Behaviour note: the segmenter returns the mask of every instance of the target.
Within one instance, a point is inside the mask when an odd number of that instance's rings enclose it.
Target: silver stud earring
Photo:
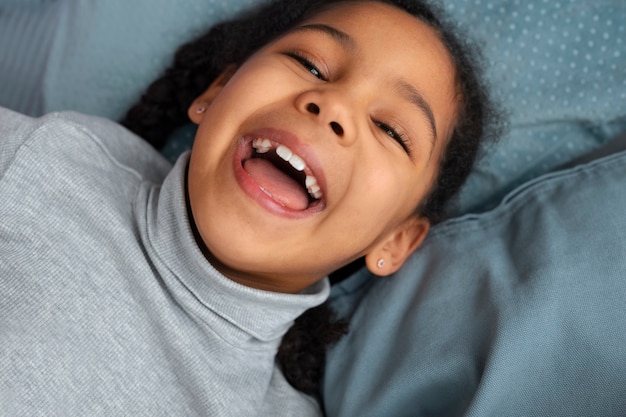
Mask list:
[[[385,263],[384,259],[382,258],[377,261],[377,265],[378,269],[382,269],[384,267]]]
[[[196,114],[203,114],[206,110],[206,106],[202,105],[199,105],[195,110]]]

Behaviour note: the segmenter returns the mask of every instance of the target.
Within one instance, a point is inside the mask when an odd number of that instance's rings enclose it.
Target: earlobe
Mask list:
[[[239,67],[234,64],[230,64],[226,68],[211,84],[202,94],[194,100],[188,110],[188,117],[193,123],[198,124],[202,121],[204,114],[212,102],[226,84],[235,73]]]
[[[373,275],[384,276],[391,275],[397,271],[414,251],[415,249],[419,247],[428,233],[430,227],[430,223],[427,219],[416,216],[412,216],[391,232],[374,248],[365,256],[365,262],[368,269]]]

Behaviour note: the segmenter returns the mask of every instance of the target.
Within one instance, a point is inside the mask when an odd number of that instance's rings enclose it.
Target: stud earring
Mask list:
[[[384,258],[383,260],[382,258],[377,261],[377,265],[378,269],[382,269],[384,267],[385,263]]]
[[[198,114],[203,114],[206,110],[206,106],[204,105],[197,105],[199,106],[195,109],[195,113]]]

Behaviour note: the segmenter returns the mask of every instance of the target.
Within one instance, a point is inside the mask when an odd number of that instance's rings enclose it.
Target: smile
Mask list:
[[[270,129],[264,129],[243,137],[239,144],[239,150],[235,159],[235,167],[238,181],[244,190],[264,207],[277,214],[292,217],[298,217],[320,211],[325,207],[324,182],[315,158],[307,148],[299,143],[296,138],[287,133]]]
[[[289,163],[289,164],[295,171],[305,173],[304,185],[308,192],[311,199],[316,200],[321,199],[322,193],[316,177],[311,173],[306,164],[300,156],[294,153],[291,149],[284,145],[280,145],[267,139],[257,138],[252,141],[252,146],[256,151],[257,155],[269,154],[271,151],[275,151],[276,156]],[[287,174],[298,181],[299,179],[299,175],[292,175],[288,171]]]

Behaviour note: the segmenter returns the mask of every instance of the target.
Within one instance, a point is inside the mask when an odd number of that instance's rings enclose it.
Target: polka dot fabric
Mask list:
[[[446,2],[445,6],[452,17],[462,22],[474,36],[483,42],[487,64],[487,78],[501,104],[509,114],[509,127],[502,139],[480,164],[461,196],[460,205],[455,214],[471,211],[481,211],[500,201],[502,197],[514,187],[524,181],[555,169],[569,161],[600,146],[626,128],[626,2],[619,0],[584,1],[580,0],[459,0]]]

